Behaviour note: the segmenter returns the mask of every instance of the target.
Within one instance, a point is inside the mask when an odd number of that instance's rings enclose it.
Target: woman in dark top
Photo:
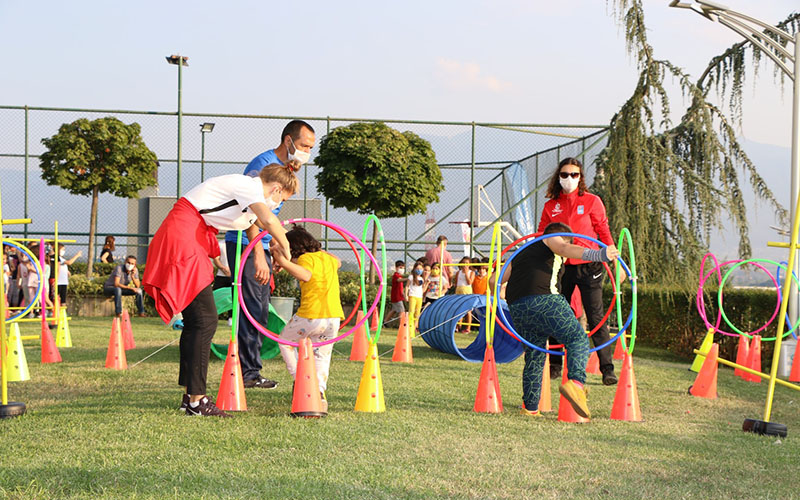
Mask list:
[[[505,293],[513,323],[519,335],[532,344],[544,348],[549,337],[554,337],[566,347],[569,380],[560,386],[560,392],[570,403],[575,411],[584,418],[590,418],[584,386],[586,376],[585,369],[589,354],[589,343],[585,332],[573,314],[569,304],[560,292],[560,278],[564,271],[564,259],[569,258],[578,258],[588,261],[599,262],[613,260],[620,255],[614,246],[597,250],[572,244],[569,237],[550,237],[528,246],[519,252],[508,265],[501,281],[508,284]],[[525,366],[523,372],[523,415],[540,416],[538,409],[545,353],[525,346]],[[544,229],[544,234],[572,231],[568,225],[561,223],[551,223]]]
[[[104,245],[99,258],[100,262],[106,263],[110,263],[114,262],[113,252],[115,249],[115,238],[111,235],[106,236]]]

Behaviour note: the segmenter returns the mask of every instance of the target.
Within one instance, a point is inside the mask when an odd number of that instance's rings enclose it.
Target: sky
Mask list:
[[[0,59],[0,100],[1,104],[171,111],[176,110],[176,67],[168,65],[163,57],[177,52],[190,58],[183,79],[183,109],[188,112],[219,112],[301,116],[325,116],[507,122],[605,124],[631,93],[636,79],[635,65],[626,53],[623,32],[611,16],[609,4],[600,0],[547,1],[505,0],[373,2],[361,1],[318,2],[204,1],[173,3],[146,1],[17,2],[0,0]],[[740,39],[736,34],[687,10],[668,8],[668,0],[644,0],[650,40],[657,58],[665,58],[698,76],[709,59]],[[744,137],[758,143],[789,146],[791,92],[782,95],[769,70],[746,87]],[[796,1],[774,0],[759,2],[732,0],[728,6],[776,23],[798,7]]]

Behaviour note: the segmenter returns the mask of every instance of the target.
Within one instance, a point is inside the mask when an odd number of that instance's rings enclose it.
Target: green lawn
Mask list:
[[[73,348],[61,350],[63,363],[42,365],[34,342],[25,342],[32,381],[9,383],[10,399],[27,403],[29,412],[22,418],[0,421],[0,497],[15,498],[516,498],[797,498],[800,467],[800,393],[777,386],[772,420],[789,425],[789,437],[781,440],[741,432],[742,419],[762,417],[767,384],[751,384],[734,377],[730,369],[719,370],[719,399],[713,401],[689,397],[686,392],[694,377],[686,362],[637,344],[635,370],[645,423],[609,421],[615,389],[602,386],[598,376],[589,376],[592,422],[586,426],[557,422],[555,412],[537,420],[519,415],[522,360],[498,367],[505,412],[499,416],[471,412],[481,366],[430,350],[421,340],[414,340],[414,364],[392,364],[388,352],[381,364],[387,411],[378,415],[353,412],[362,364],[347,361],[350,340],[336,344],[328,391],[331,415],[319,421],[288,418],[291,383],[280,358],[266,362],[262,374],[280,381],[275,390],[247,389],[248,410],[232,419],[188,418],[177,411],[182,390],[177,386],[177,343],[124,373],[103,368],[111,322],[107,317],[71,321]],[[127,353],[130,365],[177,337],[157,320],[133,318],[137,348]],[[212,361],[209,372],[209,391],[216,396],[223,362]],[[381,338],[380,353],[390,351],[395,331],[387,330]],[[221,322],[216,341],[226,343],[230,330]],[[37,327],[29,324],[22,333],[37,333]],[[557,406],[557,384],[553,384],[553,404]]]

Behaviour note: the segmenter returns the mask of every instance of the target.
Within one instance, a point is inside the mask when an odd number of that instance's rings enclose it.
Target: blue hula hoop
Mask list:
[[[594,242],[604,249],[607,245],[596,239],[575,233],[565,233],[552,233],[539,236],[528,242],[515,252],[507,259],[500,272],[500,276],[503,276],[509,264],[513,259],[521,251],[527,247],[541,240],[557,236],[566,237],[579,238]],[[554,351],[534,345],[522,337],[513,327],[507,319],[502,309],[498,307],[498,311],[497,320],[510,330],[519,341],[528,347],[547,354],[563,356],[565,353],[562,351]],[[628,318],[617,334],[604,343],[589,350],[589,352],[594,352],[610,345],[620,337],[631,324],[633,317],[633,308],[631,308]],[[618,260],[625,271],[632,286],[634,286],[631,271],[621,256]],[[495,300],[493,296],[491,300]]]
[[[27,314],[34,305],[40,296],[42,284],[42,278],[39,269],[38,261],[29,249],[19,246],[11,241],[12,240],[3,239],[1,244],[13,247],[25,254],[34,261],[36,273],[39,279],[37,290],[35,295],[36,299],[31,301],[23,310],[16,315],[12,316],[5,320],[6,323],[10,323]]]

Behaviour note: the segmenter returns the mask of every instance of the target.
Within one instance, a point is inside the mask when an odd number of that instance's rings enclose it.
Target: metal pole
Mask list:
[[[474,197],[475,191],[475,140],[476,126],[474,120],[472,123],[471,146],[471,157],[470,180],[470,216],[469,225],[470,230],[469,232],[470,238],[469,247],[470,253],[469,257],[473,255],[474,242],[473,244],[474,236],[475,218],[475,201]]]
[[[182,76],[183,56],[180,56],[178,62],[178,113],[177,136],[177,179],[176,198],[181,198],[181,185],[182,163]]]
[[[24,111],[24,131],[25,135],[24,146],[24,211],[23,218],[29,218],[28,209],[28,199],[29,197],[28,182],[29,149],[29,110],[26,104]],[[24,237],[28,238],[28,224],[24,224]]]
[[[795,205],[800,195],[800,124],[798,124],[800,109],[800,65],[800,33],[795,35],[794,73],[793,96],[792,130],[791,163],[791,197],[789,205],[791,210],[790,214],[792,222],[797,215],[795,209]],[[797,321],[798,315],[798,299],[797,288],[793,286],[790,290],[789,301],[789,314],[790,322],[793,326]]]
[[[205,132],[201,132],[201,183],[204,182],[204,150]]]
[[[324,241],[325,245],[324,247],[327,252],[328,249],[329,238],[328,235],[328,228],[326,225],[324,228]],[[325,199],[325,220],[329,222],[329,201],[327,197]],[[326,120],[326,136],[330,131],[330,117],[328,116]]]
[[[308,167],[304,168],[303,195],[303,218],[307,218],[307,205],[308,195],[307,191],[308,181]],[[304,222],[303,226],[305,227],[306,225]]]

